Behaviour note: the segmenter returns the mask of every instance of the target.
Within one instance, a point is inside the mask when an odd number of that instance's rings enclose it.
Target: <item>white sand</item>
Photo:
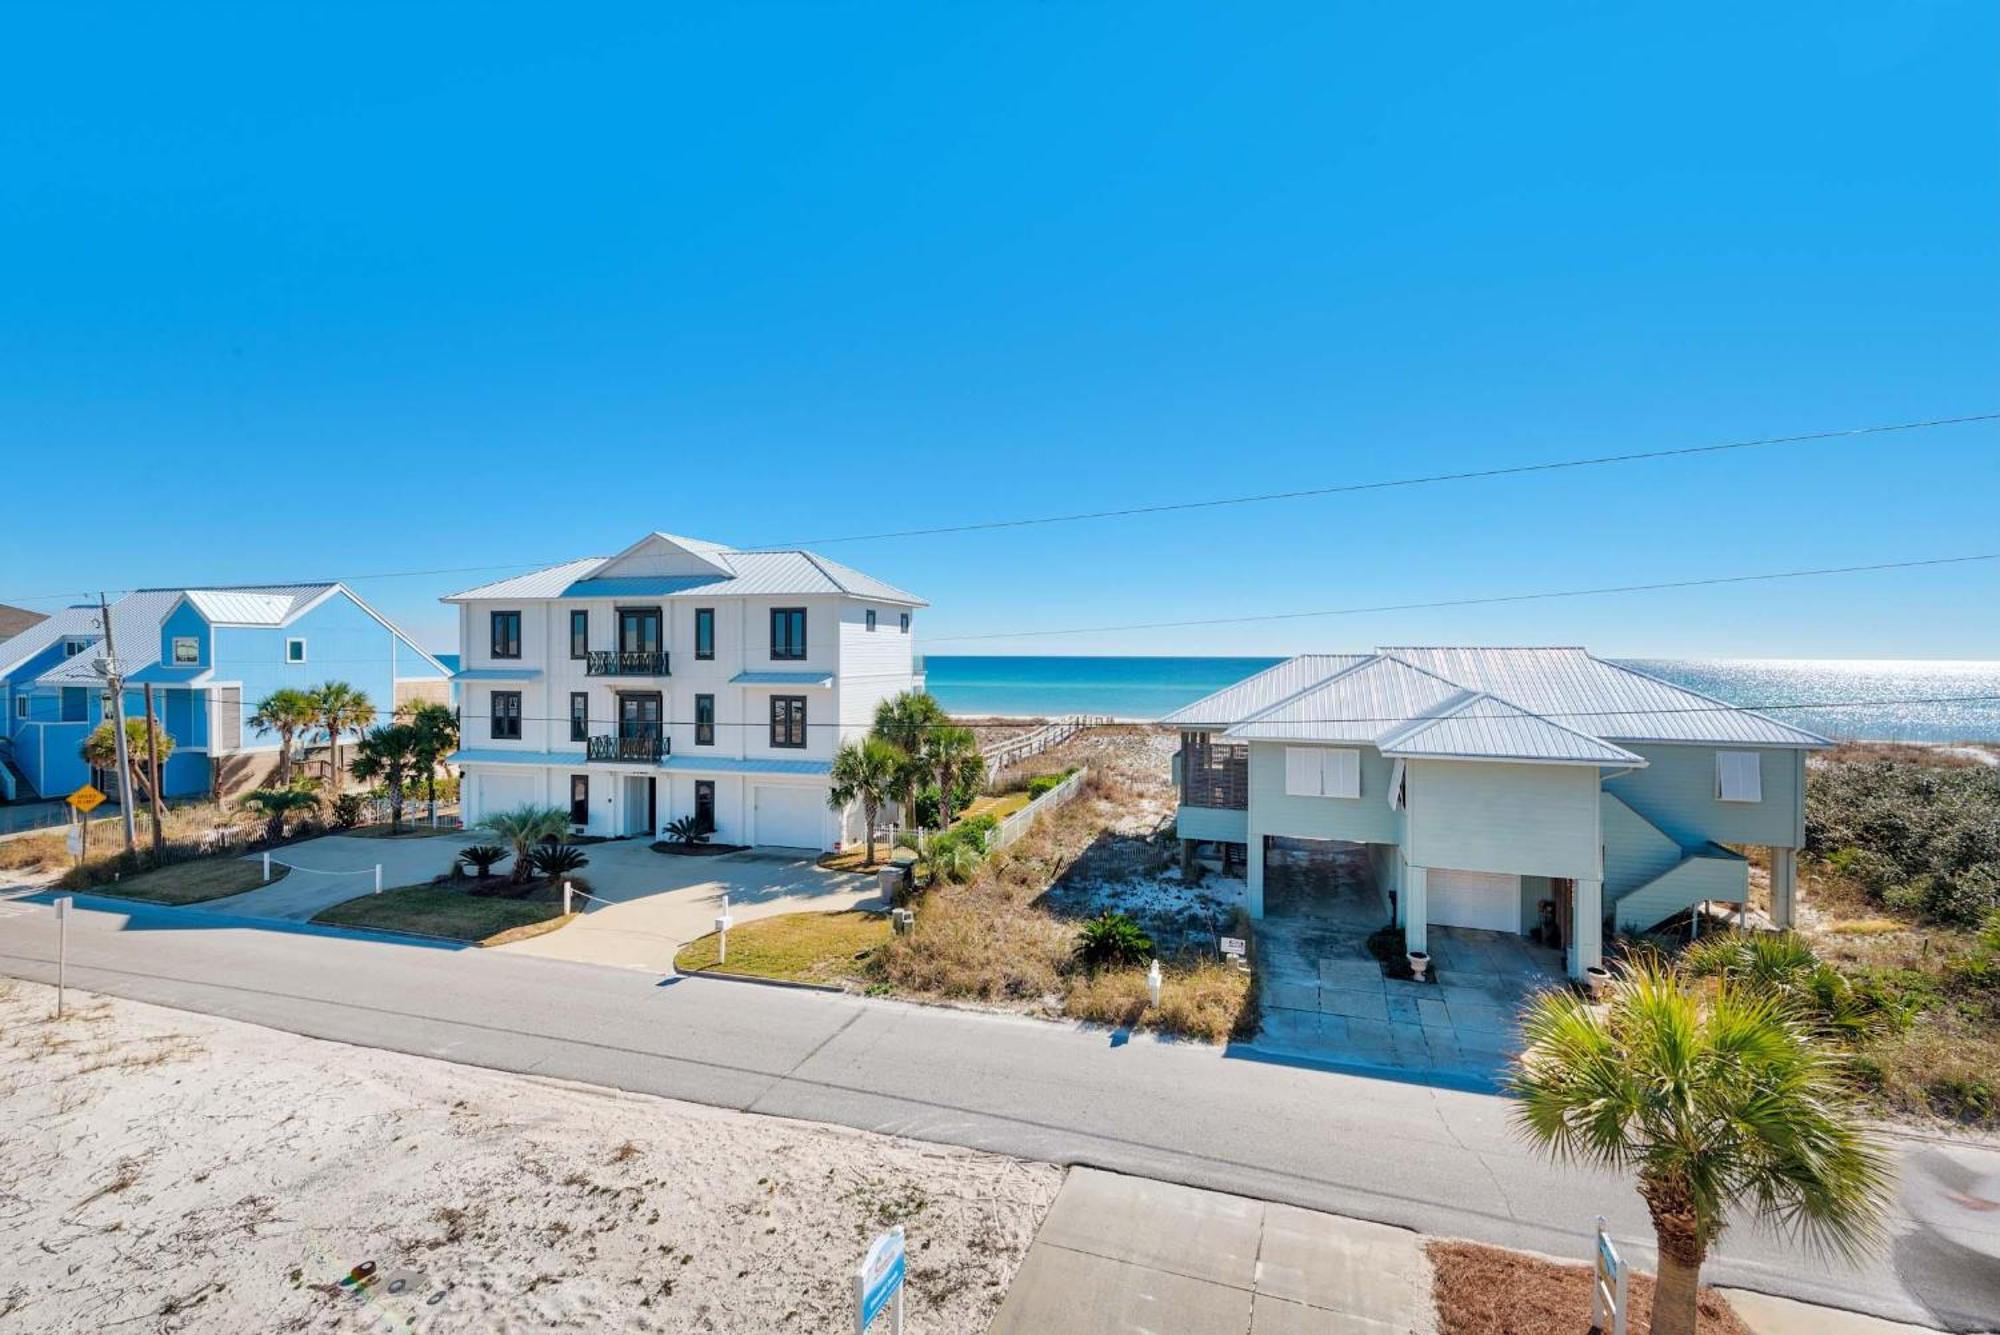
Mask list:
[[[50,1023],[51,989],[0,980],[0,1331],[634,1331],[771,1332],[851,1330],[851,1272],[870,1236],[895,1221],[910,1231],[911,1332],[984,1332],[1061,1181],[1059,1168],[805,1123],[747,1115],[312,1040],[247,1024],[70,992],[72,1016]],[[353,1265],[371,1259],[405,1291],[355,1296],[337,1284]]]

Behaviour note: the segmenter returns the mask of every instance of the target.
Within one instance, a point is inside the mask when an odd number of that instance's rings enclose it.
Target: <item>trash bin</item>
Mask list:
[[[878,870],[878,888],[884,900],[893,907],[902,907],[908,896],[908,884],[907,867],[900,865],[890,864]]]

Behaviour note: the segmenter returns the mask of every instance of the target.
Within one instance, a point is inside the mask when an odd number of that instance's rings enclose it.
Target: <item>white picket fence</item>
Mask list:
[[[982,747],[981,752],[989,773],[997,773],[1060,744],[1085,728],[1110,723],[1113,718],[1103,715],[1071,715],[1049,722],[1028,732],[1001,739]]]
[[[1039,816],[1065,804],[1077,795],[1089,771],[1081,768],[1020,810],[1001,820],[987,841],[988,852],[1005,848],[1025,835]]]

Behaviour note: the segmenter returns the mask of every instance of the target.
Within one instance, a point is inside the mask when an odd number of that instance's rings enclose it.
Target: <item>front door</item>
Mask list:
[[[589,780],[587,775],[577,774],[571,778],[570,820],[573,825],[585,828],[589,822]]]
[[[657,807],[658,795],[656,778],[648,777],[646,781],[646,803],[647,819],[646,832],[650,834],[656,832],[659,826]]]
[[[715,814],[715,786],[712,780],[696,780],[695,785],[695,816],[703,831],[712,832],[716,829]]]

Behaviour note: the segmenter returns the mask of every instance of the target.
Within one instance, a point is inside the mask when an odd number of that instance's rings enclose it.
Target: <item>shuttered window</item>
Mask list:
[[[215,687],[211,694],[214,746],[217,751],[232,751],[241,748],[243,719],[241,701],[241,687]]]
[[[1402,759],[1396,759],[1393,765],[1386,798],[1388,805],[1393,809],[1402,810],[1405,805],[1406,762]]]
[[[1287,747],[1285,752],[1286,768],[1286,791],[1289,796],[1321,796],[1321,766],[1319,752],[1314,748]]]
[[[1721,751],[1717,753],[1717,798],[1723,801],[1754,803],[1761,802],[1761,754],[1754,752]]]
[[[1308,747],[1286,747],[1286,790],[1289,795],[1334,797],[1354,799],[1361,796],[1358,750]]]
[[[1361,796],[1360,782],[1359,751],[1351,749],[1335,749],[1324,752],[1324,796],[1354,799]]]

